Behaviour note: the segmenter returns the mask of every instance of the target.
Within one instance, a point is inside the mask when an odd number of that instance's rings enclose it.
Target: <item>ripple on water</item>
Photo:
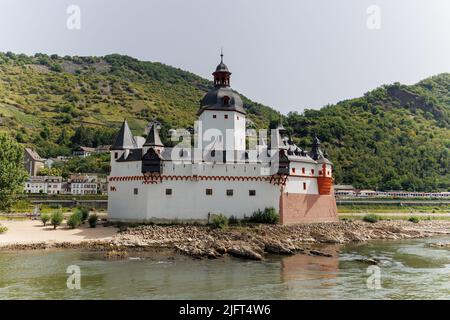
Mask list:
[[[76,250],[5,252],[0,252],[0,299],[7,299],[450,299],[450,250],[429,247],[428,243],[450,241],[450,236],[437,239],[420,239],[396,241],[375,241],[363,244],[350,244],[341,247],[339,255],[331,258],[310,256],[302,254],[284,257],[270,256],[264,261],[247,261],[231,258],[212,260],[198,260],[183,256],[141,256],[136,254],[126,259],[105,259],[103,253],[85,252]],[[369,290],[366,283],[371,274],[366,272],[370,264],[354,261],[358,259],[376,259],[380,268],[382,290]],[[68,265],[80,265],[82,290],[68,290],[66,286]]]

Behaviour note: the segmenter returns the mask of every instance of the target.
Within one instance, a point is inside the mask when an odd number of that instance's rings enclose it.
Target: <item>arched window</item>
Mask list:
[[[229,96],[225,96],[224,95],[223,100],[224,105],[229,105],[230,99],[230,97]]]

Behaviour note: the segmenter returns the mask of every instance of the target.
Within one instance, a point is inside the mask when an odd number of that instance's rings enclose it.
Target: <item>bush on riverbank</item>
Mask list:
[[[61,224],[64,218],[64,217],[61,211],[56,211],[52,214],[51,219],[51,223],[55,229]]]
[[[363,217],[363,221],[371,223],[375,223],[379,221],[381,218],[380,216],[373,214],[368,214]]]
[[[222,214],[218,214],[220,215],[215,215],[212,219],[212,226],[215,228],[225,229],[227,227],[229,222],[227,217]]]
[[[50,222],[51,217],[49,213],[42,213],[40,216],[40,220],[41,220],[44,226],[46,226],[46,224],[49,220]]]
[[[81,220],[79,212],[73,212],[75,213],[71,214],[67,221],[67,225],[72,229],[73,229],[80,225],[81,224]]]
[[[89,226],[92,228],[95,228],[97,224],[98,218],[99,217],[95,214],[91,214],[88,219]]]
[[[80,223],[84,223],[88,218],[89,214],[89,209],[86,207],[80,206],[76,208],[75,211],[79,217]]]
[[[412,216],[408,218],[408,222],[409,221],[413,223],[419,223],[419,221],[420,221],[418,217],[414,216]]]
[[[275,209],[276,208],[270,207],[272,208],[265,208],[264,211],[263,211],[259,209],[253,213],[251,217],[249,219],[248,217],[248,222],[259,223],[272,224],[276,224],[279,220],[279,216]]]
[[[5,226],[0,225],[0,234],[4,233],[9,229]]]

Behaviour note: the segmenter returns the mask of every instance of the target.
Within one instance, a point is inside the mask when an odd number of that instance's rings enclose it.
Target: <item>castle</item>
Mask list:
[[[267,132],[250,129],[241,97],[230,88],[230,71],[224,63],[222,54],[221,61],[214,73],[214,86],[201,100],[192,141],[192,133],[187,130],[172,130],[173,140],[182,141],[173,147],[164,146],[159,135],[159,125],[155,122],[149,126],[147,138],[133,136],[125,120],[111,148],[111,172],[109,178],[108,214],[111,220],[136,221],[208,220],[212,215],[219,214],[241,218],[248,217],[258,209],[273,208],[279,213],[281,224],[333,221],[337,221],[337,210],[332,188],[332,164],[321,151],[319,138],[314,137],[311,150],[307,152],[293,143],[287,136],[282,124],[272,130],[268,139]]]

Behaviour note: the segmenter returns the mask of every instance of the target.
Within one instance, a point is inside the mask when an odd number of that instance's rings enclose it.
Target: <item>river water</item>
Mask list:
[[[430,242],[450,242],[450,237],[394,241],[374,241],[367,243],[321,248],[321,250],[339,250],[339,255],[331,258],[300,254],[286,257],[272,256],[263,261],[248,261],[228,257],[215,260],[198,260],[183,256],[174,257],[166,252],[139,257],[132,254],[125,259],[117,260],[105,259],[102,253],[68,250],[0,252],[0,299],[450,299],[450,249],[428,247]],[[66,272],[69,265],[79,266],[81,274],[80,281],[81,289],[68,289],[66,283],[69,276]],[[378,268],[357,260],[365,258],[378,259]]]

